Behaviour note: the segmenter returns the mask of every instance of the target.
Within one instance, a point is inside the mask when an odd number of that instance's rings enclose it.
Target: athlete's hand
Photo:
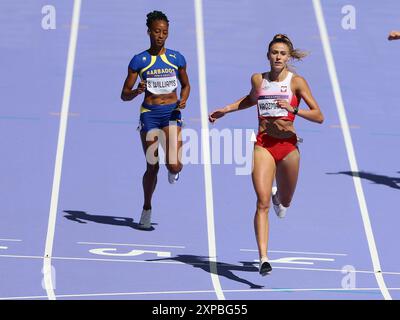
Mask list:
[[[209,114],[209,120],[212,124],[213,123],[218,119],[224,116],[226,112],[225,111],[223,108],[219,108],[221,109],[218,109]]]
[[[287,100],[276,100],[277,105],[281,108],[284,109],[285,109],[289,112],[293,112],[294,110],[294,109],[289,103]]]
[[[177,103],[177,107],[180,109],[184,109],[186,106],[186,100],[178,100]]]
[[[394,31],[390,32],[389,37],[388,35],[388,40],[395,40],[400,39],[400,31]]]
[[[138,95],[142,93],[146,90],[146,82],[147,81],[143,80],[138,84],[137,90],[136,88],[137,92]]]

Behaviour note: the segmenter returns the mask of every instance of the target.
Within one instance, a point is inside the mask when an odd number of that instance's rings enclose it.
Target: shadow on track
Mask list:
[[[208,257],[204,257],[192,255],[177,255],[176,257],[157,259],[151,259],[145,261],[158,261],[169,260],[176,261],[190,265],[195,268],[201,269],[209,273],[218,274],[216,275],[222,276],[230,280],[248,285],[251,289],[260,289],[264,287],[260,285],[255,284],[245,279],[239,277],[231,271],[237,271],[258,272],[258,268],[254,266],[252,262],[241,262],[243,266],[236,265],[220,262],[216,262],[217,273],[211,270],[211,264]]]
[[[338,174],[342,174],[355,177],[360,177],[361,179],[365,179],[373,182],[376,184],[385,185],[392,188],[396,189],[400,189],[400,177],[393,177],[382,175],[374,174],[374,173],[359,171],[361,172],[347,171],[340,171],[342,172],[332,173],[325,173],[329,175]]]
[[[154,230],[154,226],[149,229],[143,229],[139,228],[139,224],[134,222],[132,218],[120,217],[111,216],[95,215],[89,214],[83,211],[67,210],[62,211],[68,214],[63,216],[68,220],[84,224],[88,223],[86,221],[94,222],[96,223],[117,226],[121,226],[130,227],[137,230],[144,231],[150,231]],[[158,224],[152,223],[153,226]]]

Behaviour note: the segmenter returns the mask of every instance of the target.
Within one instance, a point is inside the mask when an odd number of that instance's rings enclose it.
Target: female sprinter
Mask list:
[[[150,48],[134,56],[130,62],[128,69],[128,74],[123,86],[121,97],[122,101],[130,101],[145,92],[144,98],[140,112],[140,129],[142,145],[146,158],[147,168],[143,178],[144,202],[143,209],[139,225],[143,229],[151,229],[151,204],[152,196],[156,186],[159,167],[158,158],[158,139],[165,142],[166,165],[168,170],[168,179],[171,184],[176,182],[182,169],[181,156],[181,109],[185,108],[190,91],[190,86],[188,76],[186,72],[186,62],[184,56],[177,51],[165,48],[165,43],[168,36],[169,26],[169,21],[166,15],[159,11],[153,11],[147,15],[148,34],[150,39]],[[179,101],[176,92],[178,85],[178,79],[181,86]],[[142,78],[136,89],[132,89],[138,77]]]
[[[270,64],[270,72],[252,74],[251,81],[252,87],[249,94],[235,102],[212,112],[209,116],[209,122],[214,122],[228,113],[247,108],[256,105],[258,109],[259,129],[254,149],[252,178],[257,197],[257,205],[254,220],[254,225],[260,260],[259,273],[264,276],[272,270],[267,257],[268,238],[269,226],[268,222],[271,194],[275,212],[280,218],[284,217],[287,209],[290,205],[295,189],[298,177],[300,156],[297,144],[297,138],[293,124],[296,115],[313,122],[322,123],[324,118],[317,103],[313,97],[307,83],[303,77],[288,71],[288,62],[292,59],[301,60],[306,54],[294,49],[291,41],[286,35],[277,34],[269,44],[267,56]],[[301,98],[308,104],[309,110],[298,109]],[[271,188],[275,177],[277,188]]]

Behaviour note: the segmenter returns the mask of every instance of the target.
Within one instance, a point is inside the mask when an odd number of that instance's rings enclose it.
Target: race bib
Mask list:
[[[288,116],[288,112],[287,110],[282,108],[277,105],[276,100],[287,100],[289,97],[286,95],[269,95],[265,96],[260,96],[258,99],[257,104],[259,115],[265,117],[283,117]]]
[[[173,77],[148,78],[146,79],[147,85],[147,90],[154,94],[167,94],[172,92],[177,89],[178,85],[176,76],[171,76]]]

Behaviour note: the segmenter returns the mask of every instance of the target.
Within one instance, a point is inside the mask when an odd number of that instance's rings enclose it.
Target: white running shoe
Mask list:
[[[168,180],[170,184],[175,184],[179,179],[179,175],[180,177],[179,173],[175,174],[168,171]]]
[[[272,268],[269,262],[268,263],[268,258],[264,257],[260,259],[259,268],[259,272],[262,276],[266,276],[268,274],[272,271]]]
[[[284,218],[286,214],[287,208],[288,207],[285,207],[281,204],[277,194],[277,187],[273,187],[272,190],[272,199],[274,210],[276,214],[279,218]]]
[[[150,229],[151,227],[151,209],[147,210],[145,210],[143,209],[141,216],[141,218],[139,224],[139,228],[144,229]]]

